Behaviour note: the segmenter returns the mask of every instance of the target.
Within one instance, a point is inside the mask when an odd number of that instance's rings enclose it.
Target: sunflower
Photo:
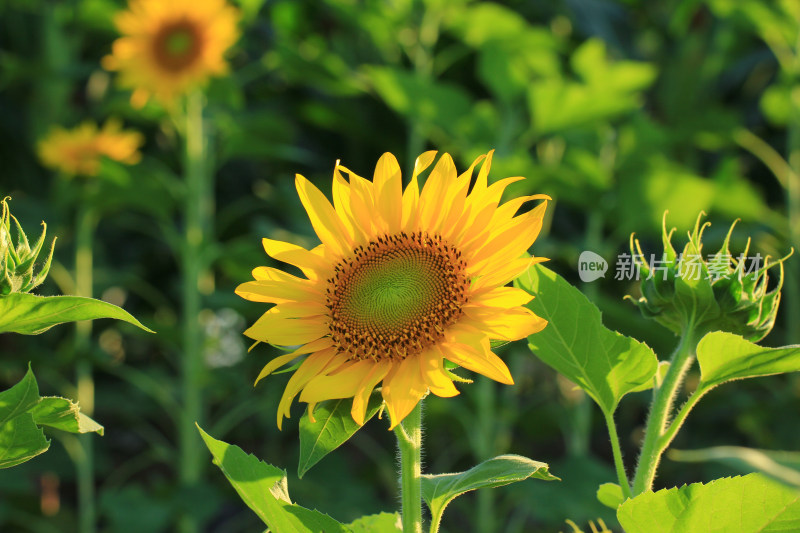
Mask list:
[[[308,404],[311,417],[316,403],[330,399],[353,398],[351,414],[356,423],[363,425],[368,398],[378,383],[393,429],[429,391],[444,398],[459,394],[445,360],[505,384],[514,384],[508,368],[491,350],[490,339],[509,341],[524,338],[542,329],[547,322],[522,306],[533,298],[524,290],[504,286],[541,258],[523,257],[540,232],[548,197],[543,195],[521,197],[499,204],[505,187],[524,178],[505,178],[489,185],[487,179],[493,152],[478,157],[466,172],[458,176],[451,155],[443,154],[420,191],[416,177],[436,159],[433,151],[418,156],[409,185],[402,191],[401,172],[396,158],[388,152],[379,159],[371,182],[337,163],[333,175],[333,204],[306,178],[296,175],[296,189],[322,244],[311,250],[280,241],[262,239],[268,256],[299,268],[304,278],[262,265],[253,271],[254,280],[240,285],[235,292],[244,299],[275,304],[244,333],[254,341],[298,348],[267,363],[257,381],[300,356],[306,357],[289,380],[278,408],[278,427],[295,397]],[[525,202],[545,199],[531,210],[516,214]],[[484,161],[470,192],[473,170],[479,162]]]
[[[129,9],[115,16],[115,25],[123,35],[113,43],[112,54],[103,58],[103,68],[120,72],[120,84],[134,90],[130,102],[136,107],[142,107],[151,95],[168,105],[191,88],[205,82],[209,76],[225,74],[228,67],[223,55],[238,38],[237,24],[239,17],[238,11],[222,0],[130,0]]]
[[[47,136],[38,142],[38,153],[43,165],[70,175],[96,176],[99,171],[102,156],[127,164],[136,164],[142,158],[139,149],[145,140],[139,132],[122,130],[120,121],[108,120],[100,130],[93,122],[85,122],[75,128],[68,130],[58,126],[51,129]]]

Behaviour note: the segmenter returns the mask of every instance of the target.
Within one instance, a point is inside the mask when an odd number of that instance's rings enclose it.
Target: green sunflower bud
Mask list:
[[[750,238],[744,252],[733,258],[729,248],[730,237],[737,221],[733,223],[719,251],[702,258],[702,235],[709,222],[701,223],[705,213],[700,214],[683,252],[678,255],[671,242],[675,227],[667,232],[665,211],[662,228],[663,252],[660,260],[653,254],[647,261],[638,240],[631,235],[631,254],[639,269],[642,297],[635,302],[644,316],[652,319],[679,335],[691,328],[700,335],[712,331],[724,331],[738,334],[755,343],[766,336],[774,325],[779,304],[784,272],[783,263],[794,251],[778,261],[771,261],[770,255],[763,259],[759,253],[749,258]],[[768,270],[776,265],[780,269],[777,287],[768,292]]]
[[[55,237],[51,245],[49,254],[43,266],[39,269],[38,273],[34,272],[36,260],[44,245],[46,233],[46,224],[42,221],[43,231],[32,247],[26,235],[18,221],[10,212],[7,202],[10,198],[6,197],[0,204],[1,209],[0,214],[0,297],[14,292],[28,292],[42,283],[48,274],[53,255],[55,241]],[[12,237],[11,226],[13,219],[16,236],[16,242]]]

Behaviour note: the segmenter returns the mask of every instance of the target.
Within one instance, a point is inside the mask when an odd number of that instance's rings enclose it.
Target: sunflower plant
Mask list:
[[[32,247],[18,219],[10,211],[7,197],[0,204],[0,261],[2,276],[0,280],[0,333],[14,333],[26,335],[39,334],[58,324],[104,318],[112,318],[133,324],[145,330],[150,331],[126,311],[103,301],[75,296],[37,296],[29,293],[44,281],[48,273],[55,243],[53,238],[49,253],[39,261],[46,238],[46,224],[42,223],[42,233]],[[0,392],[0,468],[7,468],[21,464],[48,450],[50,442],[44,435],[42,427],[54,428],[72,433],[103,433],[103,427],[81,411],[78,404],[66,398],[40,396],[37,381],[29,365],[23,378],[8,390]]]
[[[309,405],[300,422],[300,476],[331,451],[345,442],[369,420],[384,411],[399,443],[402,513],[368,516],[348,525],[290,502],[284,473],[201,431],[203,438],[228,479],[272,531],[422,531],[422,500],[430,508],[430,531],[438,531],[444,509],[456,496],[475,489],[495,487],[526,479],[555,480],[547,464],[516,455],[498,456],[462,473],[422,474],[422,403],[428,393],[447,398],[459,395],[457,386],[471,381],[456,372],[457,366],[509,385],[514,382],[506,363],[492,351],[492,340],[511,341],[537,335],[548,323],[524,305],[534,297],[523,289],[505,285],[542,259],[526,255],[540,232],[549,196],[531,195],[500,203],[506,186],[523,178],[507,178],[488,184],[492,152],[479,157],[460,175],[450,155],[429,151],[419,156],[405,189],[397,159],[388,152],[379,159],[371,181],[337,163],[333,173],[333,203],[304,176],[296,176],[296,188],[321,244],[312,249],[264,238],[263,245],[269,257],[300,269],[301,277],[266,265],[253,269],[254,280],[238,286],[237,295],[252,301],[273,305],[244,333],[256,342],[288,348],[288,352],[267,362],[256,382],[293,361],[292,374],[277,408],[277,423],[280,428],[295,398]],[[422,188],[417,178],[433,164]],[[540,202],[520,214],[520,206]]]
[[[793,530],[800,524],[800,503],[793,489],[770,480],[758,473],[653,492],[659,462],[698,402],[717,386],[737,380],[800,371],[800,346],[769,348],[754,344],[768,334],[775,322],[783,280],[783,259],[771,262],[768,256],[760,266],[745,265],[747,250],[735,258],[728,247],[733,225],[719,251],[703,258],[703,237],[702,213],[680,254],[672,246],[673,230],[667,231],[665,213],[662,237],[664,252],[645,261],[638,241],[631,237],[631,255],[639,273],[641,296],[636,302],[643,315],[678,335],[677,347],[668,359],[661,361],[648,345],[604,327],[600,311],[578,290],[553,271],[537,264],[515,280],[515,285],[538,297],[526,305],[549,323],[542,332],[528,337],[529,347],[536,356],[579,387],[600,407],[608,429],[618,480],[598,487],[597,499],[614,510],[625,532],[681,531],[690,532],[708,531],[708,516],[716,516],[714,531],[764,531],[768,524],[780,523]],[[635,471],[625,469],[614,414],[624,395],[651,389],[652,399]],[[678,402],[685,378],[694,367],[699,365],[700,381],[682,405]],[[769,468],[769,461],[751,461],[749,471],[762,469],[775,478],[782,467]],[[774,288],[768,289],[768,270],[778,267],[778,281]],[[751,455],[740,451],[726,456],[740,460]],[[700,453],[701,457],[712,458],[712,453]]]

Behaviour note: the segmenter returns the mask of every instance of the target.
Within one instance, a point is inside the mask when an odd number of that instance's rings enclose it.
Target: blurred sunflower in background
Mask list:
[[[211,76],[225,74],[229,68],[223,54],[238,40],[237,23],[239,19],[239,12],[222,0],[130,0],[128,10],[115,15],[115,25],[123,36],[113,43],[111,54],[103,58],[102,65],[108,70],[119,72],[121,86],[133,89],[131,102],[134,107],[142,107],[152,95],[165,105],[169,105],[178,97],[194,87],[203,84]]]
[[[45,166],[68,175],[96,176],[100,169],[102,156],[126,164],[137,164],[141,158],[139,150],[145,140],[141,133],[129,130],[123,130],[121,121],[110,119],[100,129],[95,123],[85,122],[72,129],[68,129],[58,126],[52,128],[45,138],[40,140],[37,147],[40,160]]]
[[[333,176],[333,206],[321,191],[299,174],[295,182],[302,203],[322,244],[310,251],[290,243],[263,239],[265,250],[272,258],[298,267],[306,277],[298,277],[271,267],[258,267],[252,272],[255,280],[240,285],[235,292],[245,299],[275,304],[244,334],[256,341],[299,348],[268,363],[259,375],[259,380],[294,359],[308,354],[289,380],[278,408],[278,427],[295,397],[307,403],[313,420],[314,405],[323,400],[353,397],[352,418],[363,425],[369,395],[379,383],[393,429],[429,391],[444,398],[458,395],[446,360],[505,384],[514,384],[506,364],[491,351],[490,339],[510,341],[524,338],[544,328],[547,322],[522,306],[532,299],[524,290],[504,286],[541,258],[523,257],[541,230],[548,197],[543,195],[524,196],[499,204],[505,187],[523,177],[507,178],[487,185],[492,153],[480,157],[460,176],[449,154],[442,155],[420,192],[416,177],[432,163],[437,152],[425,152],[417,160],[411,181],[403,192],[400,168],[393,154],[384,154],[377,163],[372,182],[337,164]],[[522,204],[537,199],[545,200],[529,211],[516,215]],[[483,160],[482,166],[470,192],[473,170]]]

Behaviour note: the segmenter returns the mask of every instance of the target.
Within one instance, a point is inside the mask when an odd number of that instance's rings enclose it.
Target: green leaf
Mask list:
[[[213,463],[219,467],[244,502],[260,517],[273,533],[317,532],[322,531],[326,533],[347,533],[346,527],[325,514],[290,503],[288,496],[286,476],[284,471],[261,461],[252,455],[247,454],[238,447],[215,439],[197,426],[202,437],[214,458]]]
[[[46,451],[49,447],[49,443],[29,412],[40,401],[38,385],[31,369],[29,367],[23,379],[9,389],[0,393],[0,468],[6,468],[18,465]]]
[[[596,494],[598,500],[604,505],[612,509],[617,509],[623,502],[625,498],[624,498],[621,486],[615,483],[605,483],[600,485]]]
[[[731,333],[717,331],[705,335],[697,345],[697,357],[701,372],[701,381],[697,392],[706,391],[718,385],[732,380],[749,378],[800,371],[800,345],[787,346],[779,348],[762,347],[746,340],[742,337]]]
[[[494,488],[531,478],[549,481],[560,479],[549,473],[549,466],[545,463],[540,462],[518,455],[503,455],[488,460],[464,472],[433,475],[422,475],[422,494],[423,498],[430,508],[433,522],[438,524],[446,507],[453,499],[466,492],[482,488]]]
[[[666,453],[671,460],[682,462],[703,462],[714,461],[731,466],[743,472],[758,471],[776,480],[796,488],[800,489],[800,452],[763,450],[734,446],[718,446],[704,449],[692,450],[670,450]]]
[[[16,384],[9,389],[0,393],[0,428],[12,419],[28,411],[36,405],[40,399],[38,387],[35,377],[30,367],[29,367],[24,377]]]
[[[43,397],[37,405],[30,410],[37,425],[43,425],[74,433],[84,433],[95,432],[100,435],[104,435],[104,428],[88,416],[80,412],[78,404],[62,397]]]
[[[0,468],[11,467],[26,461],[46,451],[49,447],[49,443],[39,426],[45,425],[76,433],[94,432],[103,433],[103,427],[87,416],[79,412],[78,405],[64,398],[54,397],[41,398],[35,377],[30,367],[24,377],[16,384],[9,389],[0,393]]]
[[[13,293],[6,296],[0,296],[0,333],[11,332],[29,335],[39,334],[61,323],[104,318],[111,318],[121,320],[134,325],[148,332],[153,333],[130,314],[115,305],[99,300],[74,296],[55,296],[45,297],[24,293]]]
[[[645,383],[638,387],[632,390],[631,392],[639,392],[651,389],[655,386],[660,387],[669,369],[670,365],[670,361],[659,361],[657,371],[653,378],[650,382]]]
[[[352,399],[338,399],[321,402],[317,406],[314,412],[315,422],[311,423],[307,410],[299,422],[300,440],[300,456],[298,466],[298,477],[302,478],[307,471],[324,457],[352,437],[361,427],[353,419],[351,415]],[[382,397],[379,391],[374,391],[370,397],[365,418],[365,423],[377,413],[382,403]]]
[[[679,488],[664,489],[657,492],[646,492],[623,503],[618,510],[617,517],[626,533],[651,533],[655,531],[666,531],[688,533],[716,531],[721,532],[756,533],[800,531],[800,492],[777,483],[759,474],[750,474],[745,476],[719,479],[706,484],[697,483]]]
[[[658,365],[657,357],[646,344],[603,327],[601,312],[582,293],[554,272],[540,265],[535,265],[515,280],[515,285],[536,296],[527,306],[549,323],[541,332],[528,336],[529,347],[540,359],[579,386],[594,399],[605,413],[612,414],[624,395],[652,384]]]
[[[50,443],[45,437],[42,430],[38,427],[30,413],[24,412],[0,426],[0,468],[9,468],[22,463],[46,451],[49,447]]]
[[[380,513],[380,514],[364,516],[347,525],[349,529],[353,533],[402,533],[402,527],[401,516],[396,513]]]

